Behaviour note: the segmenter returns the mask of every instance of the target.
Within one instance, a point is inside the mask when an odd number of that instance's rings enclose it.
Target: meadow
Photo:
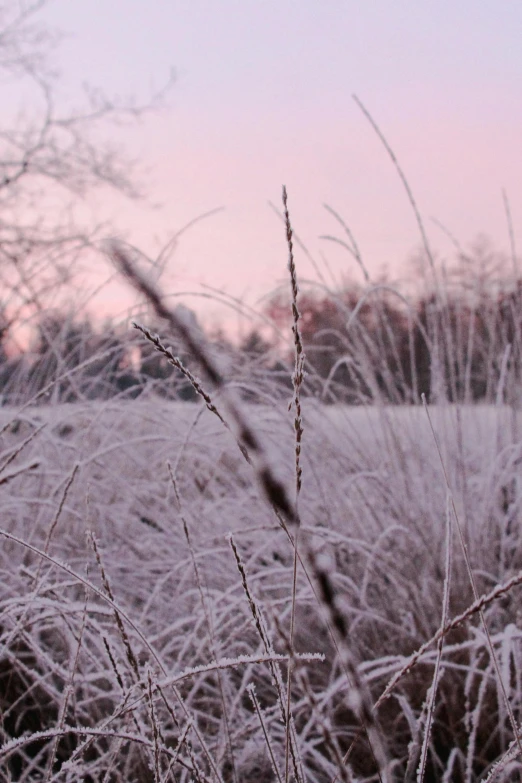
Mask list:
[[[522,555],[518,525],[520,498],[520,414],[507,406],[436,406],[427,412],[423,407],[325,406],[311,399],[302,400],[302,488],[299,499],[301,542],[307,540],[328,573],[347,626],[340,639],[304,556],[293,587],[293,535],[264,497],[254,466],[245,459],[234,434],[205,405],[150,399],[0,410],[2,465],[0,480],[2,511],[1,623],[2,775],[5,780],[223,781],[415,779],[429,720],[424,780],[516,779],[519,767],[505,701],[518,716],[521,696],[519,583]],[[295,468],[294,418],[285,401],[277,406],[243,404],[244,412],[265,444],[275,473],[290,486]],[[483,605],[476,606],[452,514],[452,497]],[[498,680],[491,654],[495,654],[504,691]],[[361,711],[354,693],[369,706]]]

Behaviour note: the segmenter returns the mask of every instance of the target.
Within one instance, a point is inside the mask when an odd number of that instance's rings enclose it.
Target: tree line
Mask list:
[[[299,327],[306,358],[306,379],[302,394],[315,396],[325,403],[361,404],[379,402],[386,404],[418,404],[424,395],[431,402],[460,402],[517,403],[520,399],[522,329],[522,279],[470,283],[470,279],[461,273],[456,282],[433,285],[427,292],[406,297],[388,285],[346,286],[337,291],[305,292],[299,297]],[[82,318],[60,311],[45,311],[39,315],[27,348],[14,353],[8,343],[13,324],[6,319],[0,331],[0,393],[4,404],[22,404],[34,399],[41,403],[136,397],[149,392],[171,399],[194,400],[198,397],[188,377],[134,330],[108,322],[98,325],[88,316]],[[290,334],[291,309],[289,295],[274,295],[265,307],[264,316],[275,326],[273,331],[253,328],[238,344],[222,335],[204,337],[225,361],[227,375],[245,398],[254,402],[289,393],[293,359],[291,344],[273,335]],[[193,374],[198,370],[172,335],[162,333],[161,324],[151,326]]]
[[[363,289],[351,286],[333,294],[304,294],[299,303],[301,330],[312,391],[325,402],[405,404],[420,403],[424,395],[430,402],[479,402],[516,404],[521,400],[522,278],[517,276],[481,277],[462,262],[452,278],[436,280],[423,291],[406,297],[387,284],[368,285]],[[269,310],[273,318],[281,323],[286,320],[287,299],[279,297],[271,302]]]

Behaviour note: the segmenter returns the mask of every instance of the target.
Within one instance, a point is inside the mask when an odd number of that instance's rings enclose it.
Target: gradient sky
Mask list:
[[[103,209],[134,242],[151,253],[188,221],[218,206],[226,209],[184,233],[170,262],[168,285],[175,290],[196,290],[202,282],[253,301],[285,279],[287,253],[282,225],[267,202],[280,206],[281,185],[287,184],[293,227],[329,276],[320,254],[325,256],[335,280],[347,273],[359,278],[353,262],[345,252],[318,237],[342,232],[322,206],[326,201],[340,213],[353,231],[372,275],[386,267],[393,275],[410,273],[406,263],[420,245],[414,217],[391,161],[351,96],[356,93],[380,125],[406,173],[428,227],[432,244],[444,257],[452,247],[430,218],[439,219],[466,247],[483,232],[501,249],[509,249],[501,188],[507,189],[516,231],[522,221],[522,4],[517,0],[415,0],[358,0],[51,0],[40,18],[69,34],[55,55],[62,74],[62,96],[76,102],[83,82],[101,86],[108,94],[145,96],[164,82],[172,66],[177,75],[166,109],[131,131],[122,131],[122,144],[141,159],[150,204],[130,205],[103,201]],[[316,277],[309,261],[298,250],[296,260],[301,277]]]

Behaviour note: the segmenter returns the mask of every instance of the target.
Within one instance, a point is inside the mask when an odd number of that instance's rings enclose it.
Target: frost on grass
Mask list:
[[[285,770],[286,728],[281,721],[281,678],[273,678],[270,665],[285,668],[290,655],[298,674],[292,679],[291,718],[296,740],[295,771],[310,781],[334,780],[339,760],[348,754],[342,774],[370,778],[376,773],[365,735],[350,706],[350,687],[303,566],[299,565],[293,649],[288,640],[293,557],[289,533],[263,498],[251,469],[233,436],[211,412],[199,405],[144,400],[69,405],[0,412],[0,497],[4,535],[0,552],[0,682],[2,721],[1,769],[14,780],[202,780],[273,780]],[[300,504],[302,531],[326,557],[347,623],[351,653],[376,702],[394,675],[406,669],[377,711],[393,768],[406,771],[409,743],[416,737],[437,657],[436,643],[411,664],[410,656],[439,631],[444,582],[446,489],[427,421],[421,409],[323,407],[306,398],[302,403],[307,427],[301,458],[303,477]],[[504,407],[445,408],[431,411],[480,592],[492,595],[484,607],[512,709],[519,716],[522,697],[518,572],[522,567],[522,545],[517,530],[521,500],[517,430],[522,422]],[[444,636],[425,779],[442,779],[450,764],[455,781],[487,771],[494,760],[510,770],[519,763],[490,664],[488,648],[474,613]],[[284,405],[247,405],[246,412],[262,437],[277,476],[290,487],[295,478],[293,421]],[[225,535],[231,530],[248,582],[275,650],[268,656],[258,633]],[[450,620],[474,603],[459,553],[455,551],[449,598]],[[85,533],[93,529],[99,548],[99,563]],[[494,595],[495,585],[512,580],[514,588]],[[489,762],[481,755],[487,737]],[[255,684],[256,708],[248,693]]]

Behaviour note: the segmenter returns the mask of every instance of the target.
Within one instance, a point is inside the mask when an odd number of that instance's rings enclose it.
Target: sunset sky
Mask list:
[[[282,225],[268,202],[280,207],[281,185],[287,185],[293,226],[330,282],[347,274],[361,278],[350,256],[319,236],[343,233],[322,205],[329,204],[349,223],[372,275],[387,267],[392,276],[411,274],[406,262],[419,247],[419,234],[403,188],[386,151],[351,96],[356,93],[380,125],[408,177],[435,248],[442,256],[451,254],[451,244],[431,218],[437,219],[467,247],[482,232],[501,250],[509,247],[501,188],[508,192],[516,232],[522,224],[522,4],[513,0],[442,0],[422,2],[375,0],[165,0],[51,0],[39,18],[68,34],[56,54],[63,98],[78,103],[83,81],[101,87],[109,94],[145,97],[165,82],[172,67],[177,72],[166,110],[121,133],[121,145],[140,158],[149,202],[135,205],[103,199],[104,217],[112,216],[120,232],[151,254],[188,221],[221,205],[225,210],[197,224],[181,238],[170,262],[168,283],[175,291],[198,290],[201,283],[224,289],[252,303],[284,279],[287,254]],[[298,250],[296,259],[301,277],[316,278],[311,264]],[[120,294],[114,287],[109,295],[118,304]]]

